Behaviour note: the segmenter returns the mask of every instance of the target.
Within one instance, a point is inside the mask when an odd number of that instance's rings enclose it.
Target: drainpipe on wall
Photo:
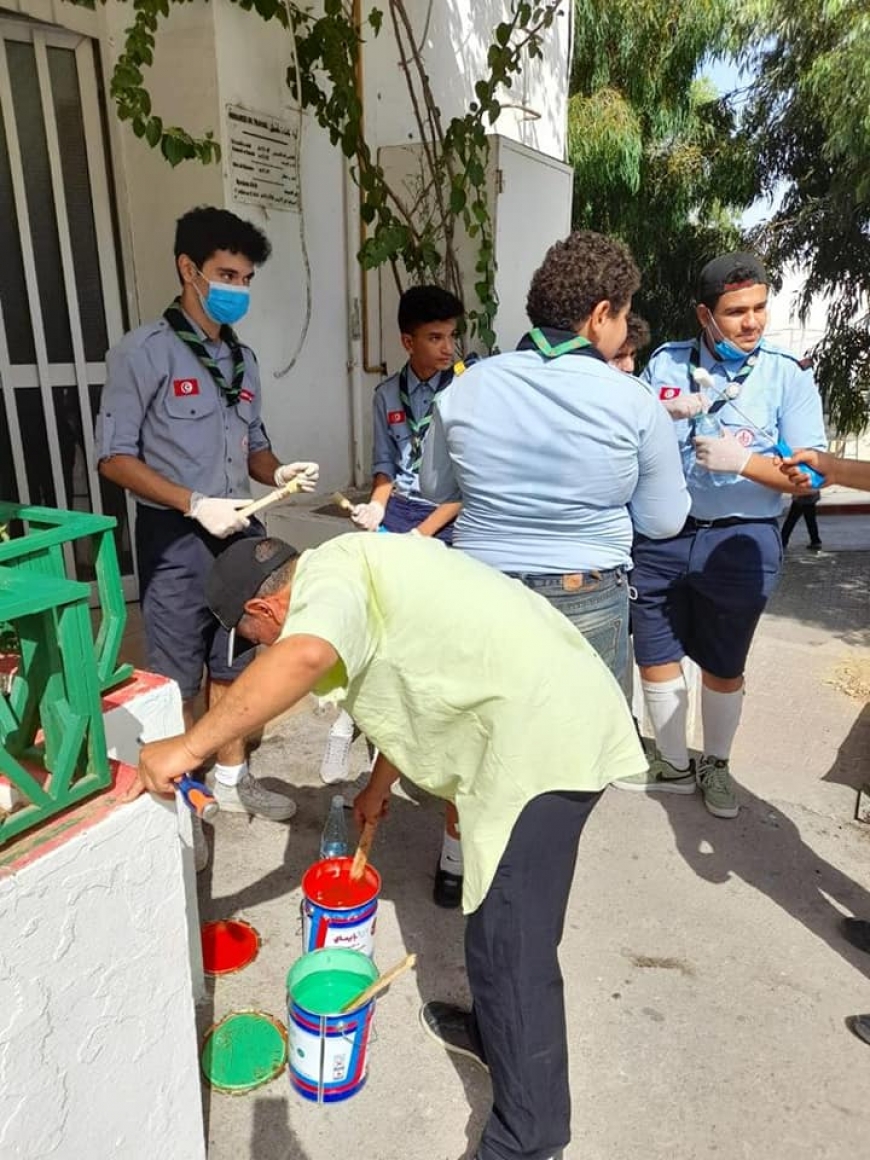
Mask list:
[[[348,301],[348,367],[351,413],[351,428],[353,483],[359,487],[367,487],[370,481],[367,466],[367,449],[363,443],[365,428],[365,410],[370,404],[370,394],[364,375],[375,375],[383,379],[387,368],[381,363],[372,365],[369,347],[369,311],[367,275],[361,270],[357,257],[365,238],[365,227],[360,210],[360,194],[351,176],[350,161],[345,164],[344,200]],[[362,56],[363,47],[360,43],[355,70],[355,88],[363,113],[360,124],[364,124],[365,99],[364,94]],[[355,28],[360,29],[362,16],[360,0],[352,0],[352,18]]]
[[[363,334],[365,323],[362,301],[362,273],[357,257],[360,245],[358,192],[350,174],[350,164],[346,162],[344,172],[344,203],[348,333],[347,363],[351,426],[351,482],[358,487],[366,486],[364,434],[364,367]]]

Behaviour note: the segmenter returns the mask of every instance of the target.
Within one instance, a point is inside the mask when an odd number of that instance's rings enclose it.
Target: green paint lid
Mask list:
[[[205,1036],[201,1054],[202,1071],[211,1086],[217,1090],[232,1093],[245,1092],[269,1082],[281,1073],[286,1063],[287,1055],[287,1033],[283,1024],[270,1015],[255,1011],[244,1011],[230,1014],[209,1029]]]

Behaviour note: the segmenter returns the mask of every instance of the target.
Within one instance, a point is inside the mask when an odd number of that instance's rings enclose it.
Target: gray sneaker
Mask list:
[[[705,805],[709,812],[717,817],[729,819],[736,817],[740,811],[730,774],[728,759],[720,759],[711,755],[703,755],[700,760],[698,768],[698,783],[704,798]]]
[[[254,776],[247,772],[235,786],[227,786],[215,780],[213,788],[215,797],[222,812],[241,813],[263,817],[275,821],[283,821],[292,818],[297,808],[295,802],[286,794],[266,790]]]
[[[690,794],[695,792],[696,783],[694,762],[690,759],[688,768],[680,771],[655,751],[646,772],[616,780],[611,783],[614,787],[625,790],[648,793],[660,793]]]

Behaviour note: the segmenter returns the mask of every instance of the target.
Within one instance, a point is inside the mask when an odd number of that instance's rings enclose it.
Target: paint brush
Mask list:
[[[214,820],[220,809],[219,804],[207,786],[185,774],[175,782],[176,789],[191,811],[202,820],[213,824]]]
[[[377,824],[375,821],[366,821],[363,827],[350,871],[350,880],[359,880],[364,876],[370,850]]]
[[[340,509],[350,514],[354,506],[348,498],[340,492],[336,491],[331,495],[332,502],[336,504]]]
[[[281,501],[300,490],[301,482],[298,477],[291,480],[282,487],[274,489],[264,496],[239,509],[238,514],[247,518],[263,509]]]
[[[402,961],[386,972],[340,1009],[339,1014],[343,1014],[363,1006],[377,996],[394,982],[397,977],[415,965],[417,956],[413,953],[407,955]]]

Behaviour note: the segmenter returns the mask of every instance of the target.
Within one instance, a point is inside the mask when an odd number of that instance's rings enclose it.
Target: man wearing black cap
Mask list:
[[[429,537],[395,535],[344,535],[300,556],[276,539],[238,541],[216,559],[207,593],[223,626],[259,644],[270,644],[218,703],[184,735],[144,746],[140,756],[140,776],[147,789],[165,794],[186,769],[232,737],[243,736],[312,692],[343,696],[353,718],[381,752],[370,782],[353,803],[357,822],[375,821],[386,813],[398,768],[417,785],[457,804],[463,838],[465,947],[472,1012],[441,1002],[427,1002],[420,1015],[423,1028],[442,1048],[469,1056],[491,1072],[493,1105],[475,1160],[559,1160],[570,1137],[567,1036],[558,952],[581,832],[606,783],[645,767],[625,697],[602,659],[564,615],[527,587]]]
[[[643,374],[674,419],[692,504],[688,521],[678,537],[658,541],[636,536],[631,580],[638,593],[631,612],[635,652],[657,748],[646,774],[616,782],[622,788],[644,792],[693,793],[696,785],[694,763],[689,760],[686,735],[688,694],[680,662],[687,655],[701,667],[703,747],[696,775],[707,809],[718,818],[735,818],[739,809],[730,774],[729,757],[741,714],[745,663],[756,625],[778,579],[782,558],[778,521],[782,493],[796,490],[780,471],[772,450],[780,439],[792,447],[825,448],[827,444],[821,402],[811,371],[794,355],[762,340],[767,321],[768,279],[762,264],[750,253],[719,255],[701,270],[696,311],[702,332],[693,340],[665,344],[655,352]]]

